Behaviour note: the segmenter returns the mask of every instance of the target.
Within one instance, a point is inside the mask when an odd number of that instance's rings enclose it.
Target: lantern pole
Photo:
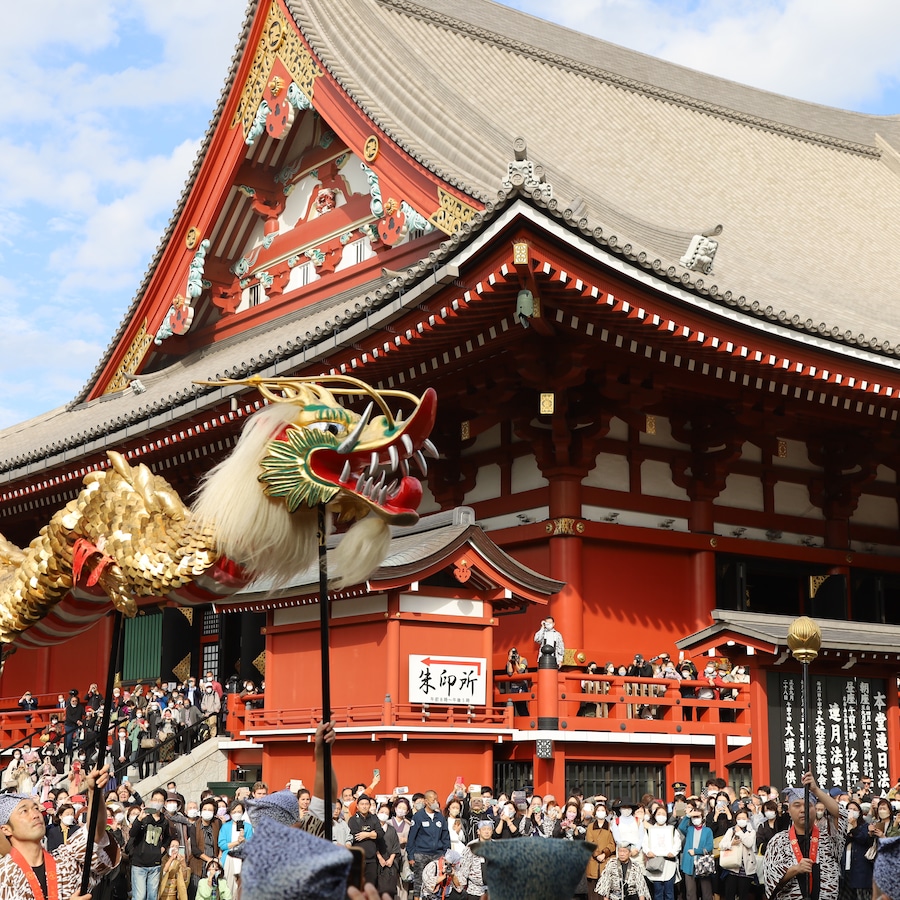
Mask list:
[[[787,635],[788,646],[795,659],[802,664],[802,708],[803,740],[803,772],[812,771],[811,766],[810,704],[809,665],[817,658],[821,643],[821,632],[818,625],[809,617],[801,616],[792,622]],[[811,833],[815,821],[810,821],[809,807],[811,794],[809,784],[804,784],[804,804],[806,824],[803,845],[804,857],[809,857]]]
[[[327,723],[331,721],[330,677],[329,620],[326,514],[325,504],[321,503],[317,505],[318,521],[319,604],[320,608],[320,640],[322,707],[323,722]],[[323,741],[322,754],[322,767],[326,795],[325,801],[324,836],[329,842],[332,838],[333,828],[333,808],[335,799],[332,795],[332,747],[327,741]]]

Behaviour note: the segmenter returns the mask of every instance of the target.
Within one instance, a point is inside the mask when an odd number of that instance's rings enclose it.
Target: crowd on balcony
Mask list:
[[[361,849],[368,900],[387,897],[409,900],[477,900],[487,893],[478,841],[587,841],[593,848],[574,895],[579,900],[596,895],[606,900],[711,900],[714,893],[726,900],[802,900],[868,900],[879,861],[892,860],[894,878],[900,878],[900,783],[880,795],[868,776],[849,788],[821,788],[810,773],[803,778],[814,802],[806,808],[803,787],[741,786],[736,792],[722,779],[710,779],[703,790],[691,794],[684,783],[674,783],[671,802],[649,794],[636,798],[574,792],[571,796],[536,795],[526,789],[496,795],[488,786],[455,783],[447,793],[396,788],[389,796],[379,792],[378,770],[371,782],[339,790],[332,774],[332,842]],[[318,726],[315,743],[317,763],[314,787],[271,792],[263,782],[237,789],[232,797],[208,790],[186,799],[173,781],[141,796],[127,780],[113,790],[105,773],[89,772],[83,787],[95,780],[104,792],[107,827],[99,830],[100,860],[93,897],[111,900],[185,900],[239,897],[242,885],[248,896],[339,897],[309,883],[290,892],[284,884],[316,876],[312,859],[323,855],[326,808],[321,748],[335,737],[331,726]],[[83,848],[89,811],[87,797],[51,787],[44,801],[25,794],[0,794],[0,832],[14,839],[21,833],[8,822],[17,810],[43,812],[42,846],[59,857]],[[815,867],[794,852],[808,831],[814,845]],[[254,871],[282,893],[257,894],[249,881]],[[7,900],[2,883],[11,864],[0,858],[0,900]],[[297,831],[307,832],[302,849],[289,848]]]
[[[132,769],[138,778],[143,779],[218,733],[222,727],[229,703],[260,706],[264,683],[259,686],[248,680],[227,691],[210,671],[204,677],[170,685],[157,684],[114,688],[109,730],[108,745],[111,749],[113,784],[124,781]],[[83,696],[73,687],[67,695],[59,694],[53,709],[42,710],[33,694],[27,691],[17,704],[26,714],[26,725],[34,725],[35,713],[46,712],[47,725],[36,729],[21,745],[3,750],[2,758],[5,762],[0,777],[0,789],[36,795],[43,803],[53,788],[64,788],[77,795],[86,772],[96,757],[105,704],[96,684],[91,684]]]

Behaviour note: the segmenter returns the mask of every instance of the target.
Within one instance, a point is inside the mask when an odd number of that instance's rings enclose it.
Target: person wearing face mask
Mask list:
[[[586,874],[589,897],[594,894],[597,882],[610,859],[615,855],[616,849],[615,840],[607,816],[607,807],[599,804],[595,808],[595,816],[586,829],[585,840],[595,845],[595,849],[587,865]]]
[[[428,790],[423,797],[423,807],[414,813],[407,843],[407,853],[409,864],[413,872],[413,896],[418,900],[422,895],[422,872],[427,864],[442,857],[450,848],[450,837],[445,818],[441,813],[436,791]]]
[[[65,802],[59,806],[46,832],[47,848],[51,853],[60,846],[68,844],[80,830],[81,826],[77,821],[74,805]]]
[[[740,809],[736,812],[734,825],[725,832],[720,843],[720,852],[731,851],[729,856],[740,861],[738,866],[729,868],[722,861],[722,868],[724,879],[724,900],[735,900],[735,896],[742,900],[748,900],[757,868],[756,845],[756,834],[750,821],[748,812],[744,809]]]
[[[201,711],[205,719],[205,722],[209,730],[209,736],[214,738],[217,734],[218,724],[218,720],[221,709],[221,698],[210,683],[205,687],[200,703]]]
[[[642,849],[644,853],[646,876],[650,884],[654,900],[674,900],[675,882],[678,869],[678,855],[681,849],[682,834],[670,823],[666,807],[658,802],[651,805],[643,840]]]
[[[756,827],[756,846],[757,854],[761,856],[765,854],[768,843],[777,832],[785,829],[788,825],[779,818],[779,805],[775,801],[767,800],[762,807],[763,821]]]
[[[510,839],[522,837],[522,823],[524,816],[520,813],[512,802],[505,802],[501,808],[499,817],[494,834],[494,839]]]
[[[678,826],[685,838],[681,853],[681,869],[684,876],[686,900],[698,900],[698,894],[705,900],[712,900],[713,892],[712,876],[702,876],[695,874],[695,860],[703,855],[712,854],[714,847],[713,833],[704,823],[704,816],[700,810],[694,808]]]
[[[212,860],[218,861],[219,851],[218,839],[222,823],[216,816],[217,802],[214,798],[208,797],[199,804],[199,815],[193,822],[190,834],[190,859],[189,863],[192,871],[198,878],[202,877],[208,863]]]
[[[187,900],[188,896],[187,890],[190,879],[191,872],[183,857],[178,839],[173,839],[169,844],[161,866],[161,873],[158,894],[159,900]]]
[[[127,849],[131,859],[132,893],[132,900],[157,900],[162,861],[171,842],[176,836],[163,810],[166,798],[165,790],[157,789],[151,793],[150,801],[132,825]]]
[[[869,900],[872,896],[872,886],[874,862],[865,856],[875,843],[876,837],[870,831],[871,826],[864,821],[859,801],[852,800],[847,803],[848,826],[845,846],[841,859],[842,900]]]
[[[725,833],[733,824],[733,815],[731,811],[729,794],[721,790],[716,796],[713,804],[706,818],[706,824],[713,832],[714,839],[722,837]]]
[[[204,876],[198,883],[196,896],[197,900],[232,900],[233,895],[222,873],[222,867],[216,860],[212,860],[205,868]]]
[[[556,823],[552,837],[567,840],[584,840],[587,828],[580,821],[580,808],[578,802],[573,799],[567,802],[564,808],[562,816]],[[495,839],[500,836],[495,830]],[[576,893],[580,892],[576,888]]]
[[[384,843],[383,848],[377,850],[376,857],[378,866],[375,884],[379,895],[386,894],[391,897],[396,897],[398,892],[402,852],[397,832],[390,825],[391,812],[389,804],[383,802],[378,808],[376,816],[384,836]]]
[[[636,854],[642,843],[642,836],[640,827],[634,815],[635,805],[632,801],[622,801],[614,807],[615,816],[611,824],[613,835],[617,845],[628,844],[634,848]]]
[[[890,800],[882,796],[874,806],[873,813],[873,821],[870,827],[870,833],[879,838],[887,838],[900,836],[900,831],[895,822],[895,817]]]
[[[218,846],[221,851],[219,860],[223,867],[225,878],[234,895],[237,891],[237,883],[236,879],[239,874],[239,866],[236,866],[237,861],[230,853],[251,838],[253,833],[252,825],[247,816],[244,802],[235,800],[229,808],[229,820],[223,823],[218,833]]]

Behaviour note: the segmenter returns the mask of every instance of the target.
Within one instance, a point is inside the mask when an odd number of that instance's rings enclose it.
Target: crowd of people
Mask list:
[[[267,831],[271,822],[304,832],[318,844],[304,844],[305,852],[322,853],[316,847],[337,845],[358,849],[367,900],[482,900],[488,891],[479,841],[586,841],[592,852],[573,896],[586,900],[595,894],[606,900],[711,900],[714,894],[725,900],[869,900],[876,863],[875,850],[889,848],[900,838],[900,782],[881,795],[868,777],[850,788],[821,789],[809,772],[803,779],[813,802],[807,808],[803,787],[741,786],[735,791],[721,779],[711,779],[696,795],[675,782],[671,802],[651,795],[629,798],[576,794],[563,798],[521,790],[496,795],[489,786],[455,783],[443,797],[437,791],[378,793],[379,778],[340,790],[332,772],[331,845],[324,841],[326,811],[323,748],[335,738],[332,724],[316,729],[316,777],[312,789],[270,791],[264,783],[238,788],[232,797],[206,791],[186,799],[172,781],[142,797],[127,780],[113,788],[108,767],[87,773],[83,785],[86,795],[95,783],[106,805],[95,835],[92,896],[104,900],[227,900],[265,896],[248,889],[254,863],[257,878],[280,878],[271,867],[284,858],[278,848],[288,833]],[[0,831],[16,849],[31,852],[31,867],[41,866],[37,848],[54,856],[66,878],[76,879],[78,852],[84,854],[92,799],[53,787],[42,802],[34,794],[0,793]],[[17,885],[21,863],[11,856],[0,859],[0,900],[38,895],[5,891],[6,878]],[[321,896],[300,892],[276,894],[285,897]],[[351,890],[351,900],[361,900],[362,894]],[[349,863],[338,866],[346,877]]]
[[[264,684],[258,686],[248,679],[228,693],[210,671],[204,677],[170,685],[156,684],[114,688],[108,742],[112,747],[113,783],[125,781],[130,767],[134,766],[138,778],[143,779],[220,731],[229,702],[260,705]],[[6,764],[0,776],[0,789],[35,794],[43,802],[52,788],[64,787],[72,794],[80,793],[80,784],[96,755],[105,704],[96,684],[91,684],[83,697],[77,689],[70,690],[68,696],[60,694],[49,716],[48,724],[23,745],[4,751]],[[32,692],[26,692],[17,705],[26,712],[25,723],[30,725],[39,706]]]
[[[613,684],[602,676],[675,682],[681,699],[735,701],[741,689],[735,686],[749,683],[750,677],[745,667],[723,658],[707,659],[700,671],[692,660],[684,657],[676,661],[664,652],[648,660],[641,654],[635,655],[630,665],[619,665],[609,660],[602,668],[593,660],[582,668],[586,677],[581,684],[582,692],[597,697],[582,701],[576,715],[583,717],[608,717],[611,703],[603,698],[612,692]],[[651,719],[659,717],[661,708],[651,700],[666,694],[666,686],[651,683],[629,682],[624,685],[624,693],[637,699],[628,705],[628,717]],[[511,678],[518,676],[523,680],[510,680],[508,689],[511,694],[526,694],[532,689],[526,677],[529,671],[528,659],[514,646],[507,654],[506,673]],[[561,651],[562,640],[551,619],[546,619],[535,638],[543,652],[545,647],[561,665],[563,658]],[[528,704],[522,700],[513,700],[516,715],[528,716]],[[692,719],[693,709],[686,705],[682,711],[687,720]],[[727,721],[728,713],[725,709],[721,718]]]

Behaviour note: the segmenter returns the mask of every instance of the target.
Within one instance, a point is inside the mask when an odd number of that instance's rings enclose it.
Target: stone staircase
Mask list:
[[[129,767],[129,781],[146,802],[151,791],[157,787],[165,788],[168,781],[176,781],[178,791],[188,800],[197,800],[202,790],[206,789],[210,782],[228,781],[228,763],[226,753],[218,748],[221,742],[232,740],[229,736],[223,735],[211,738],[193,749],[190,753],[179,757],[158,769],[156,774],[139,781],[132,777],[132,773],[137,774],[136,767]]]

